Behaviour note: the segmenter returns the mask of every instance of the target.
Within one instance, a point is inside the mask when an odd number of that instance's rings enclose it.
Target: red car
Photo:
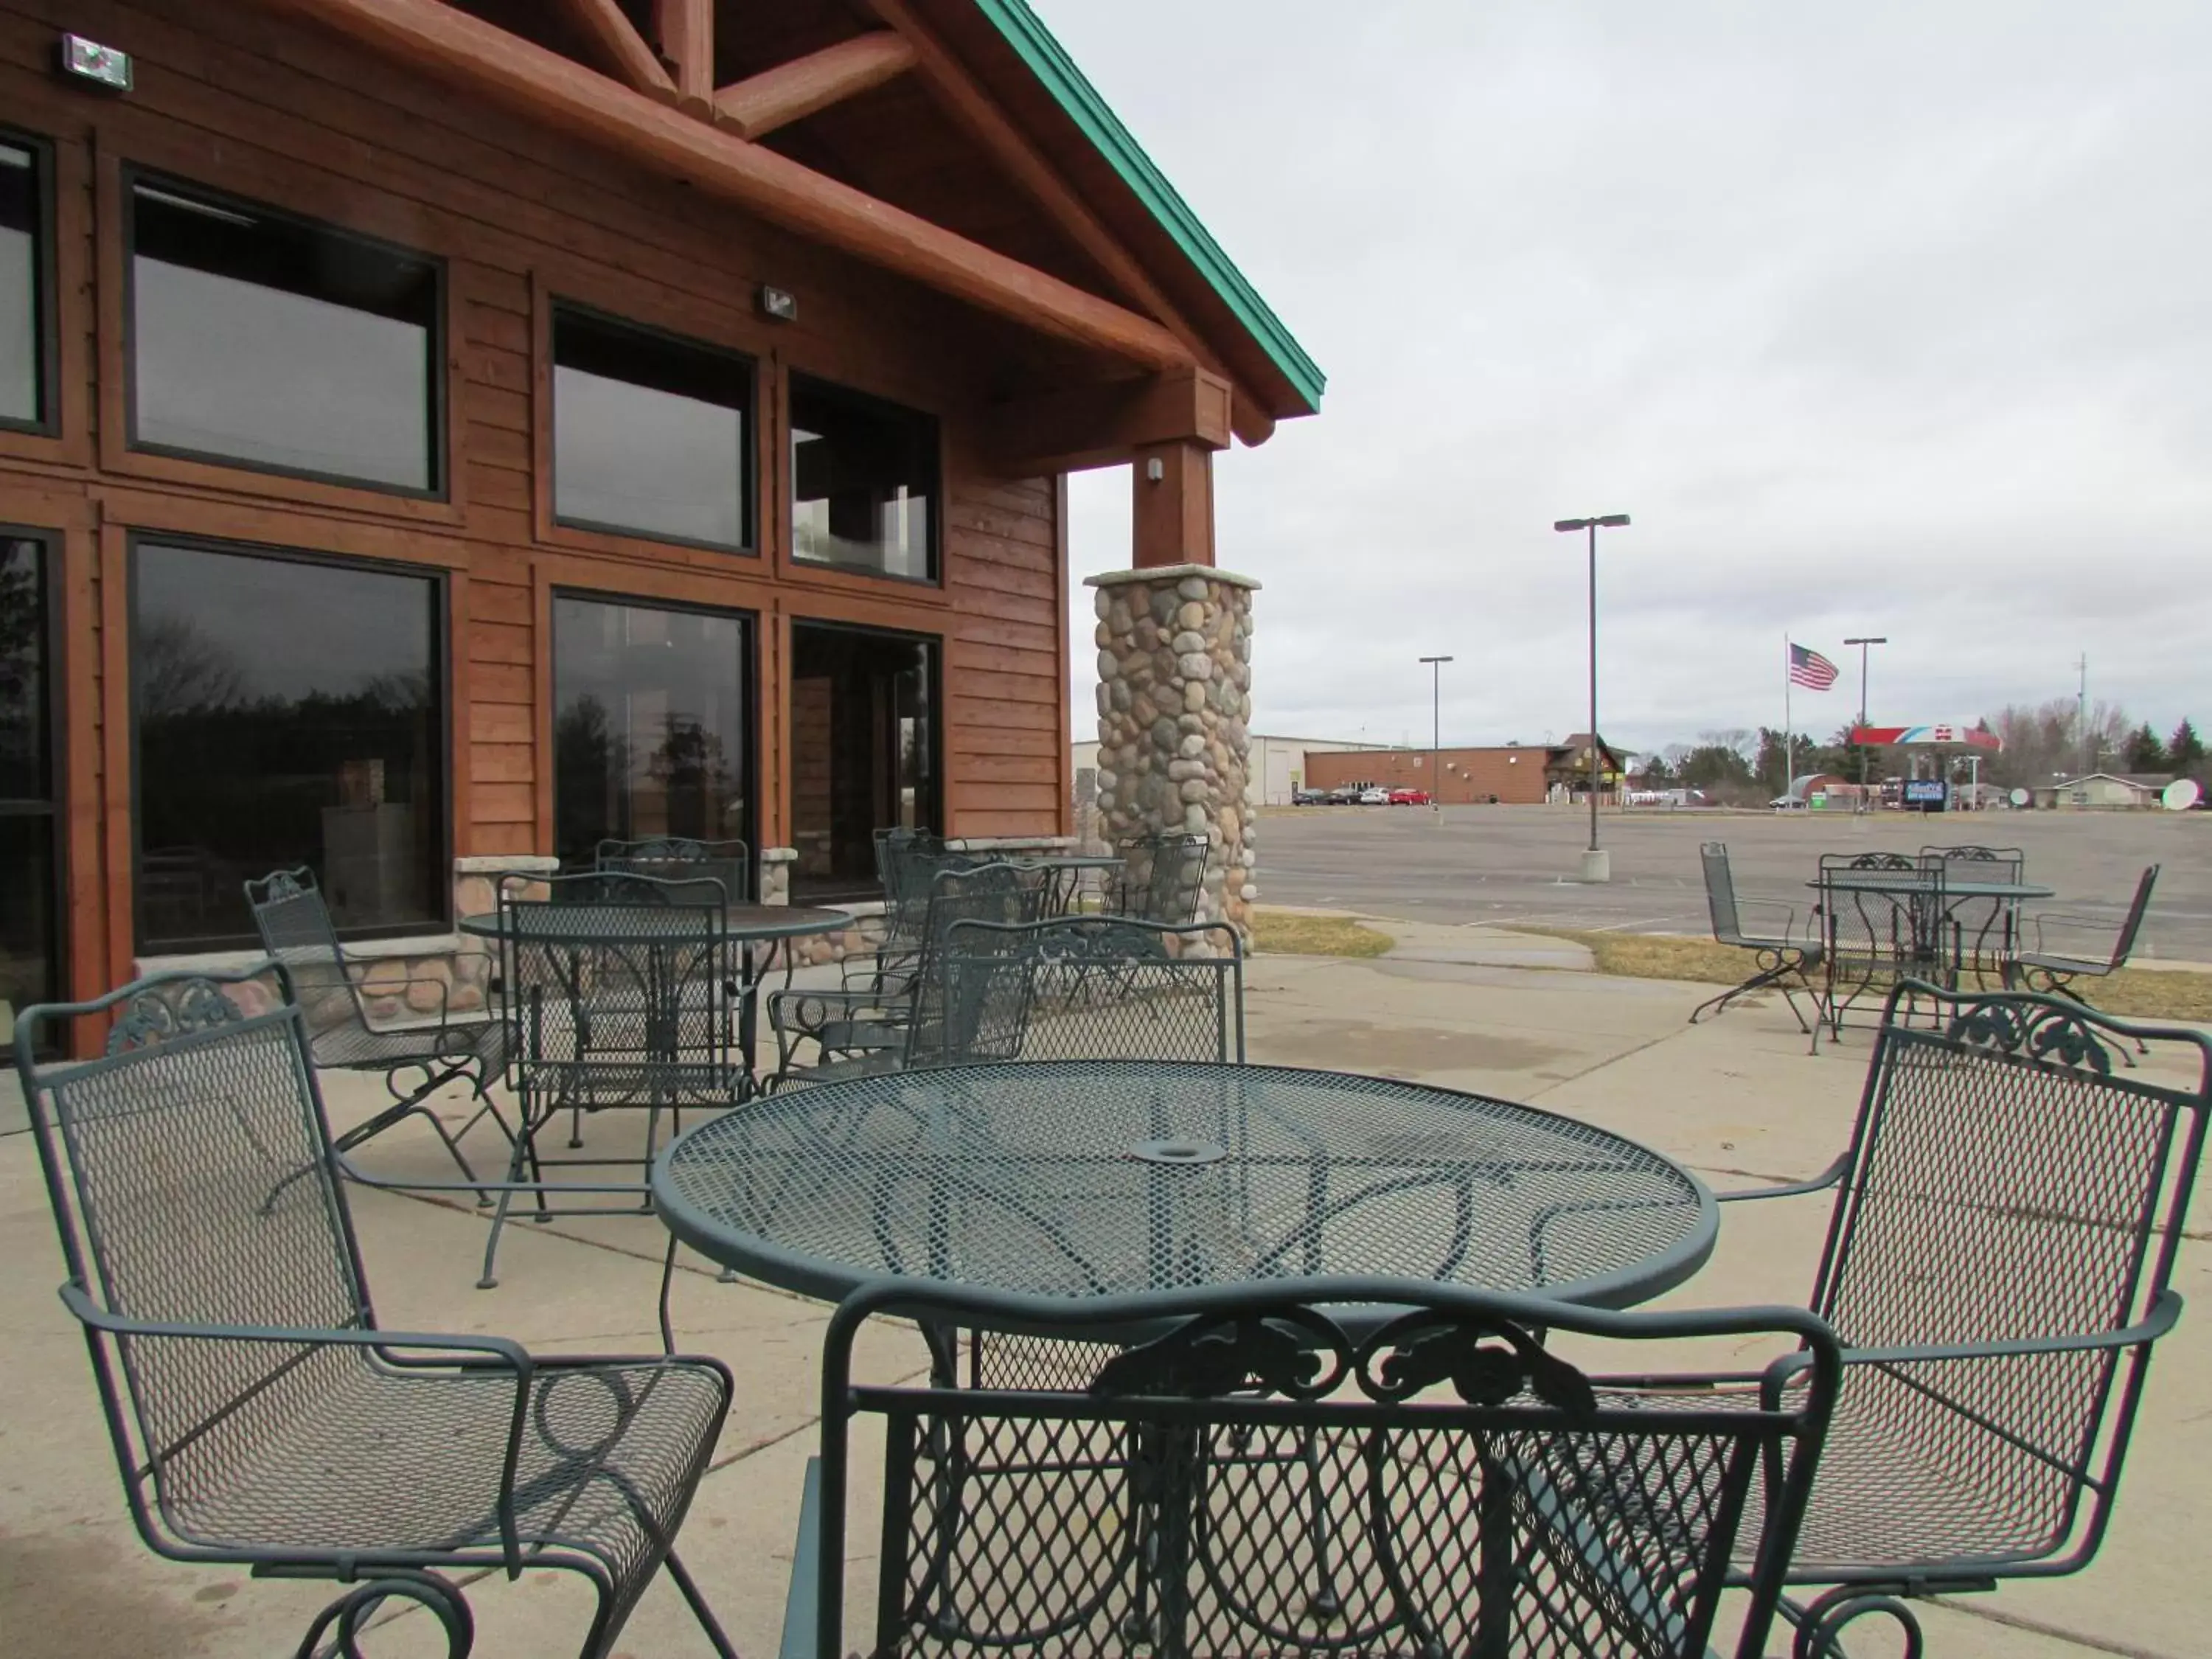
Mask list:
[[[1431,805],[1432,799],[1430,793],[1421,788],[1393,788],[1389,793],[1389,804],[1392,805]]]

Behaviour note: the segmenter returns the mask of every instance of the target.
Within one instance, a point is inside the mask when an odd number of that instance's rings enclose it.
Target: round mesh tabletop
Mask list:
[[[1684,1281],[1709,1256],[1718,1226],[1715,1200],[1693,1175],[1637,1143],[1551,1113],[1464,1092],[1340,1073],[1274,1067],[1134,1061],[1068,1061],[946,1068],[824,1084],[772,1097],[690,1129],[664,1152],[652,1177],[659,1212],[675,1235],[714,1261],[784,1287],[831,1300],[884,1278],[927,1278],[1029,1295],[1079,1297],[1322,1274],[1401,1277],[1545,1295],[1592,1306],[1628,1306]]]
[[[605,943],[648,942],[665,937],[693,937],[697,933],[699,906],[590,902],[550,903],[532,901],[508,913],[490,912],[465,916],[457,924],[461,932],[498,939],[504,932],[503,915],[511,916],[522,938],[537,943],[586,945]],[[767,939],[830,931],[851,926],[853,916],[842,910],[792,906],[743,904],[728,906],[722,932],[730,939]]]

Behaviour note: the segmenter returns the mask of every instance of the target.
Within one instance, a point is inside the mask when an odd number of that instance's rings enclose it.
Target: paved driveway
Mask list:
[[[1601,816],[1601,842],[1612,851],[1613,882],[1589,887],[1570,881],[1589,830],[1586,815],[1571,808],[1483,806],[1447,809],[1441,817],[1419,808],[1278,809],[1264,813],[1259,843],[1263,902],[1434,921],[1702,934],[1709,927],[1698,854],[1704,840],[1727,842],[1740,892],[1805,904],[1819,854],[1830,851],[1917,850],[1923,845],[1977,843],[2024,848],[2029,879],[2056,888],[2057,899],[2028,908],[2078,911],[2118,924],[2142,866],[2163,865],[2142,955],[2212,963],[2212,813],[2016,812],[1925,817],[1893,812],[1863,817],[1641,810]]]

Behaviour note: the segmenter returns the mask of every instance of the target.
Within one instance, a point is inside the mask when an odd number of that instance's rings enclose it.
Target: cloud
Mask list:
[[[1530,738],[1583,723],[1585,564],[1555,517],[1630,511],[1601,547],[1601,710],[1618,741],[1654,746],[1707,728],[1779,721],[1785,631],[1847,666],[1836,691],[1796,701],[1799,725],[1832,730],[1856,706],[1848,634],[1889,635],[1874,667],[1873,713],[1896,720],[1944,719],[2070,692],[2086,651],[2093,691],[2167,729],[2185,713],[2212,720],[2212,606],[2199,598],[2212,537],[2212,340],[2203,291],[2212,251],[2212,204],[2196,175],[2212,142],[2212,9],[2190,0],[2087,7],[2024,0],[1820,9],[1683,0],[1653,8],[1567,0],[1337,8],[1297,0],[1038,0],[1048,24],[1332,378],[1322,415],[1217,460],[1220,560],[1261,579],[1254,700],[1261,728],[1320,736],[1427,731],[1430,684],[1415,657],[1443,651],[1447,740]],[[1078,574],[1127,562],[1127,477],[1119,471],[1076,479],[1072,544]],[[1076,653],[1078,735],[1088,735],[1090,654]]]

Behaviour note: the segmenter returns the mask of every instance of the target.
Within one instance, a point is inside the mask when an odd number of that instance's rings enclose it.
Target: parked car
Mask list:
[[[1358,782],[1334,787],[1328,792],[1327,799],[1330,805],[1356,805],[1360,803],[1370,786]]]
[[[1366,789],[1358,796],[1358,803],[1364,805],[1388,805],[1391,799],[1391,792],[1385,787],[1376,787]]]
[[[1298,788],[1292,791],[1291,804],[1295,805],[1316,805],[1329,804],[1331,798],[1328,792],[1319,789]]]
[[[1419,788],[1400,787],[1389,791],[1389,804],[1394,805],[1426,805],[1431,804],[1432,798],[1429,791]]]

